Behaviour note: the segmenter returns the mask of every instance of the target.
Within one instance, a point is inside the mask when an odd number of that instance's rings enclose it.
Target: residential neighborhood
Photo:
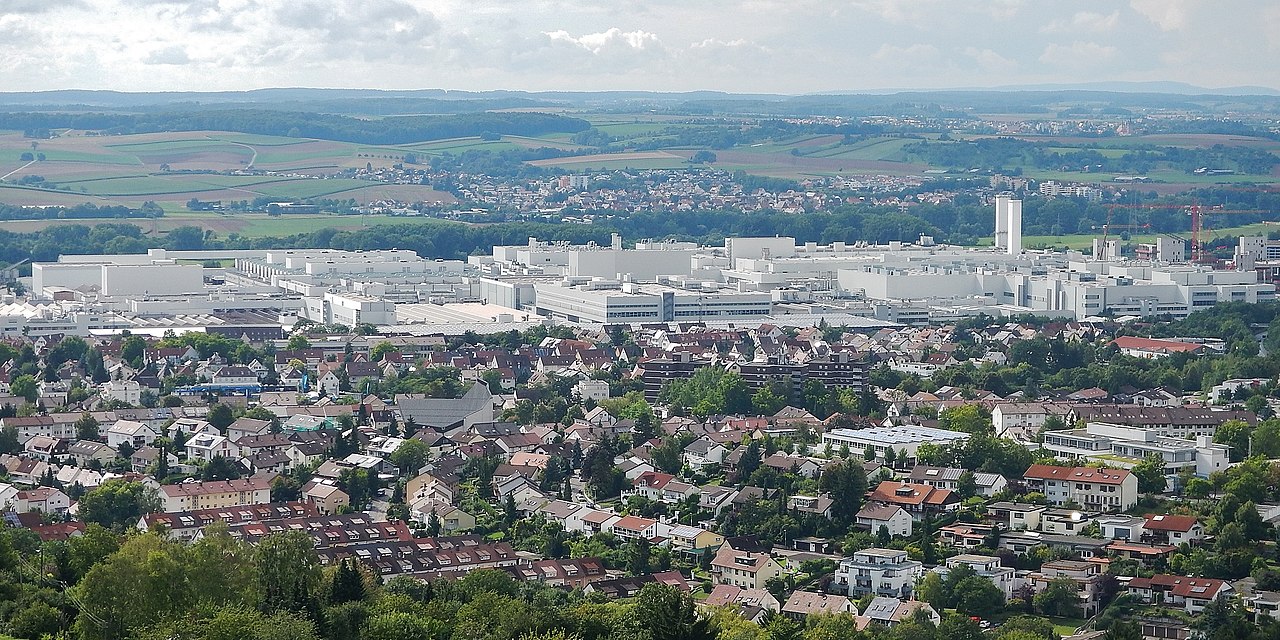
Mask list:
[[[670,326],[541,329],[521,336],[443,338],[425,349],[405,340],[326,335],[321,327],[259,342],[201,336],[14,341],[3,369],[12,395],[0,400],[0,499],[8,526],[28,530],[50,545],[102,530],[159,533],[184,545],[200,544],[221,526],[236,544],[259,545],[285,532],[305,535],[322,567],[359,567],[381,581],[403,578],[429,583],[487,569],[552,588],[631,597],[648,584],[674,585],[691,594],[700,609],[765,625],[776,614],[798,623],[843,615],[854,628],[887,627],[961,612],[990,629],[1013,616],[1038,616],[1073,629],[1109,610],[1170,630],[1194,628],[1194,616],[1223,601],[1264,617],[1280,571],[1255,551],[1272,539],[1280,508],[1268,457],[1278,445],[1273,377],[1226,403],[1211,394],[1156,387],[1170,397],[1158,407],[1127,380],[1106,390],[975,384],[1029,348],[1112,350],[1113,324],[1002,325],[881,329]],[[843,383],[810,382],[796,365],[835,353],[856,376]],[[183,377],[262,385],[259,393],[173,394]],[[926,379],[893,367],[932,353],[953,355]],[[13,393],[31,368],[43,373],[28,396]],[[133,404],[115,392],[126,381],[140,388]],[[94,382],[98,359],[110,379]],[[799,383],[788,388],[770,366]],[[687,370],[653,363],[687,363]]]

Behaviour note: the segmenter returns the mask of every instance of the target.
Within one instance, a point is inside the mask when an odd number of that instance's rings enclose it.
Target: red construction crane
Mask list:
[[[1175,209],[1187,211],[1191,218],[1191,243],[1192,263],[1198,263],[1202,261],[1201,237],[1202,225],[1202,218],[1206,215],[1231,214],[1264,214],[1272,212],[1264,210],[1226,209],[1214,207],[1204,207],[1198,204],[1185,205],[1171,204],[1107,204],[1107,224],[1103,228],[1103,246],[1106,242],[1108,227],[1113,227],[1110,223],[1115,208],[1156,209]]]
[[[1189,209],[1192,227],[1192,263],[1200,263],[1203,259],[1203,252],[1201,246],[1202,219],[1206,215],[1231,214],[1266,214],[1272,212],[1265,210],[1225,209],[1212,207],[1206,208],[1199,205],[1191,205]]]

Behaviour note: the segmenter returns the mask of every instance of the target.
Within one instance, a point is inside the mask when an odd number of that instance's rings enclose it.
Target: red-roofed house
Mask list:
[[[623,491],[622,496],[624,500],[631,495],[639,495],[653,501],[661,501],[663,497],[663,490],[667,484],[675,480],[674,475],[653,471],[641,474],[634,480],[632,491]]]
[[[959,495],[950,490],[936,488],[929,485],[890,481],[886,481],[878,484],[868,495],[868,502],[901,507],[915,520],[923,519],[926,513],[934,515],[957,508],[960,503]]]
[[[1144,338],[1131,336],[1122,336],[1114,339],[1111,344],[1117,346],[1122,354],[1135,357],[1152,359],[1166,357],[1175,353],[1194,353],[1202,351],[1207,347],[1203,345],[1172,340],[1164,340]]]
[[[657,521],[637,516],[625,516],[612,524],[612,531],[615,536],[624,540],[643,538],[647,540],[653,538],[656,534]]]
[[[25,491],[19,491],[16,496],[15,510],[19,513],[35,512],[58,515],[65,513],[70,505],[70,499],[64,492],[55,488],[41,486]]]
[[[1172,545],[1179,545],[1183,543],[1194,543],[1201,540],[1205,537],[1205,532],[1203,527],[1194,516],[1178,515],[1147,515],[1144,527],[1148,541]]]
[[[1163,574],[1158,574],[1148,578],[1134,578],[1127,585],[1128,593],[1147,603],[1163,603],[1179,607],[1191,614],[1199,613],[1213,600],[1232,591],[1232,587],[1222,580],[1203,578],[1195,578]]]
[[[1136,504],[1139,496],[1137,478],[1127,470],[1084,467],[1066,467],[1034,464],[1023,475],[1028,490],[1042,492],[1050,504],[1059,505],[1074,503],[1084,508],[1105,512],[1126,510]]]

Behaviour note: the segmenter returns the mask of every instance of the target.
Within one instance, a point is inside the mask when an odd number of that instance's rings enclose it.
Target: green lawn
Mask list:
[[[1086,621],[1080,618],[1070,618],[1048,617],[1048,619],[1054,626],[1054,632],[1063,637],[1074,635],[1079,627],[1083,625]]]

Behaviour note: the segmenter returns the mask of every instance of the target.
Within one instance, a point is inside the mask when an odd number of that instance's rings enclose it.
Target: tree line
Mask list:
[[[313,138],[365,144],[396,144],[488,134],[534,136],[550,133],[574,133],[591,127],[586,120],[552,114],[530,112],[470,113],[429,116],[399,116],[376,119],[364,119],[339,115],[252,109],[211,110],[129,114],[107,113],[67,113],[45,112],[0,113],[0,129],[32,130],[43,129],[84,129],[112,135],[165,132],[214,130],[278,136]]]

